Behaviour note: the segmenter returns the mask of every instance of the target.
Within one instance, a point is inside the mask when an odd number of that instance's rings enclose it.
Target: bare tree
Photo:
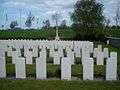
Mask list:
[[[39,18],[36,18],[36,24],[38,30],[39,28]]]
[[[31,13],[30,11],[29,14],[25,23],[26,26],[30,29],[31,26],[33,21],[34,21],[35,18]]]
[[[58,21],[60,18],[60,14],[56,13],[53,15],[52,16],[53,21],[55,21],[56,25],[56,38],[54,39],[59,40],[58,29]]]
[[[43,28],[48,29],[50,28],[50,21],[49,20],[45,20],[44,22],[43,20],[43,25],[44,23]]]
[[[67,24],[66,20],[62,20],[60,27],[63,29],[66,29],[67,28]]]
[[[10,26],[11,29],[15,29],[16,27],[17,25],[18,27],[18,23],[16,19],[15,21],[11,21]]]
[[[116,27],[119,26],[120,22],[120,1],[118,1],[117,10],[116,9],[116,14],[114,18],[116,26]]]
[[[19,9],[20,18],[19,16],[20,20],[20,28],[22,28],[21,25],[21,21],[22,13],[22,9]]]
[[[54,13],[56,14],[52,15],[52,20],[55,21],[56,26],[55,24],[56,27],[56,30],[58,30],[58,20],[60,15],[58,13]]]
[[[108,28],[110,25],[110,21],[111,23],[110,19],[106,19],[105,22],[105,24]]]

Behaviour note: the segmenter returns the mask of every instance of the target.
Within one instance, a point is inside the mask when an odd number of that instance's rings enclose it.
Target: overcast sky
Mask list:
[[[50,20],[53,26],[54,24],[54,23],[51,18],[52,15],[56,12],[60,13],[61,14],[60,19],[60,21],[65,19],[66,21],[67,19],[67,24],[70,25],[71,23],[70,17],[70,13],[73,11],[73,7],[77,0],[0,0],[0,28],[2,24],[5,24],[6,17],[6,13],[8,18],[7,21],[8,19],[6,26],[9,27],[10,22],[13,20],[17,20],[20,26],[20,11],[21,13],[21,26],[24,27],[25,27],[24,23],[29,12],[30,11],[31,11],[33,15],[37,18],[39,18],[39,26],[40,28],[43,24],[42,23],[43,20],[50,19]],[[116,8],[117,4],[119,0],[100,0],[100,2],[102,2],[104,6],[104,16],[105,14],[106,18],[108,18],[112,21],[111,25],[112,24],[114,23],[113,18],[115,16]],[[32,27],[38,27],[35,21]]]

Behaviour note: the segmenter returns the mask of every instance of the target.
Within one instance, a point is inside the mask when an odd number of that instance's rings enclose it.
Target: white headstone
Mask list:
[[[98,51],[101,52],[102,52],[102,45],[98,45]]]
[[[5,57],[1,57],[0,55],[0,78],[5,78],[6,76],[6,64]]]
[[[83,66],[84,64],[85,57],[86,58],[90,58],[90,53],[87,49],[86,51],[83,47],[82,52],[82,58],[81,61]]]
[[[61,79],[64,80],[71,80],[71,63],[70,58],[66,57],[67,58],[62,58],[61,63]]]
[[[109,40],[107,40],[107,44],[109,45]]]
[[[46,56],[45,55],[47,54],[43,53],[41,56],[41,57],[36,58],[36,78],[39,79],[46,79],[47,77],[46,63]]]
[[[106,70],[106,80],[117,80],[117,62],[116,57],[111,57],[107,59]]]
[[[5,57],[5,51],[4,50],[0,50],[0,57]]]
[[[84,59],[83,72],[83,80],[93,80],[94,78],[94,65],[93,58],[84,58],[85,60]]]
[[[71,64],[75,64],[74,52],[70,50],[67,54],[67,57],[70,57]]]
[[[12,56],[12,47],[10,45],[7,49],[7,56]]]
[[[53,58],[53,63],[57,65],[61,64],[60,63],[60,56],[57,50],[56,52],[55,50]]]
[[[59,45],[58,52],[60,57],[64,57],[63,50],[64,49],[60,46]]]
[[[90,42],[89,45],[89,50],[92,54],[93,53],[93,49],[94,45],[93,42]]]
[[[98,52],[97,55],[97,60],[96,58],[97,62],[97,65],[104,65],[104,56],[103,52]]]
[[[77,49],[74,49],[75,55],[75,57],[81,57],[81,50],[79,48],[75,48]]]
[[[36,46],[34,46],[32,50],[34,50],[32,52],[34,53],[32,53],[33,57],[38,57],[38,47]]]
[[[22,55],[18,52],[20,51],[12,51],[12,64],[15,64],[16,62],[16,58],[21,56]]]
[[[1,42],[0,40],[0,50],[5,51],[7,51],[8,47],[7,49],[7,42],[6,42],[2,40]]]
[[[95,58],[97,57],[98,49],[99,48],[94,48],[93,55],[94,59]]]
[[[25,58],[16,58],[15,68],[16,78],[21,78],[22,79],[26,78],[26,73],[25,62]]]
[[[54,48],[52,47],[50,48],[50,52],[49,56],[51,57],[55,56],[53,55],[54,51]]]
[[[27,51],[26,54],[25,59],[26,57],[26,64],[32,64],[33,63],[32,56],[33,58],[33,54],[32,51]]]
[[[38,53],[40,53],[40,57],[42,57],[46,58],[47,57],[47,53],[46,48],[42,48],[40,52]]]
[[[116,65],[117,63],[117,52],[111,52],[110,54],[110,58],[114,58],[114,61]]]
[[[109,57],[109,53],[108,48],[104,48],[103,53],[104,51],[104,58],[108,58]]]

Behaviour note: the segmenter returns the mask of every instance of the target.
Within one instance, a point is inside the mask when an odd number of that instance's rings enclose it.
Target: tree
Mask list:
[[[4,25],[1,25],[2,30],[4,27]]]
[[[103,12],[103,5],[98,2],[95,1],[97,0],[78,0],[74,7],[74,11],[71,16],[72,22],[73,20],[73,25],[72,25],[74,29],[76,29],[81,30],[79,29],[86,30],[92,30],[101,29],[103,27],[104,17],[102,14]]]
[[[48,29],[50,28],[50,21],[48,20],[44,21],[43,20],[43,25],[44,23],[43,28]]]
[[[60,18],[60,14],[56,13],[52,15],[52,20],[55,21],[56,26],[55,24],[56,27],[56,31],[57,30],[59,25],[58,26],[58,22]]]
[[[11,29],[15,29],[16,25],[17,27],[18,25],[17,21],[11,21],[10,26]]]
[[[56,35],[55,40],[59,40],[58,29],[58,21],[60,18],[60,14],[56,13],[53,15],[52,16],[53,21],[55,21],[56,25]]]
[[[120,22],[120,1],[119,1],[117,6],[116,15],[113,19],[115,20],[116,26],[117,28],[119,26]]]
[[[79,31],[76,31],[76,37],[77,39],[88,40],[94,40],[103,41],[105,40],[105,36],[103,32],[102,31],[104,24],[104,19],[105,21],[103,14],[103,5],[99,2],[98,2],[95,0],[78,0],[74,6],[74,10],[72,14],[71,15],[71,20],[73,21],[72,28],[72,29],[77,30]]]
[[[39,18],[36,18],[36,26],[38,30],[39,28]]]
[[[108,27],[110,26],[110,21],[111,23],[110,19],[105,19],[105,26]]]
[[[63,29],[66,29],[67,27],[66,20],[63,20],[61,23],[60,27]]]
[[[32,25],[33,20],[34,22],[34,17],[31,13],[30,11],[29,14],[25,23],[25,24],[29,29]]]

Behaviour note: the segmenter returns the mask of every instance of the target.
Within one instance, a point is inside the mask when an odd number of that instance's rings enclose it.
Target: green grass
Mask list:
[[[54,39],[56,35],[55,32],[55,30],[16,30],[18,31],[14,30],[0,30],[0,39]],[[69,39],[70,38],[74,38],[75,36],[75,32],[71,30],[59,30],[59,36],[62,38]]]
[[[46,30],[40,29],[42,30],[0,30],[0,39],[54,39],[55,37],[55,30]],[[71,39],[75,39],[76,35],[76,32],[70,29],[66,30],[59,30],[59,35],[61,39],[66,39],[67,40]],[[116,37],[120,37],[120,30],[103,30],[103,32],[104,32],[106,36],[111,37],[109,36]]]
[[[61,73],[56,71],[60,70],[60,65],[47,64],[49,65],[47,65],[47,70],[48,78],[53,77],[61,78],[57,75]],[[82,79],[82,75],[83,71],[82,66],[81,64],[76,64],[78,65],[72,65],[72,76],[79,77]],[[28,78],[33,77],[35,78],[36,73],[35,64],[31,64],[33,65],[26,65],[26,71],[27,77],[30,77]],[[8,77],[15,77],[15,66],[12,64],[7,64],[6,68]],[[96,65],[94,66],[95,70],[94,68],[95,74],[96,75],[101,76],[105,76],[105,67],[103,66],[98,66]]]
[[[120,39],[120,30],[104,30],[104,32],[107,36],[112,37],[119,37]]]
[[[4,31],[0,31],[0,39],[22,39],[20,38],[25,39],[41,39],[39,38],[44,39],[51,37],[54,37],[55,35],[55,31],[54,30],[50,31],[52,30],[17,30],[19,31],[11,30],[6,30],[8,31],[2,30]]]
[[[120,90],[120,81],[113,82],[101,81],[70,81],[54,80],[43,80],[45,81],[39,80],[21,80],[5,79],[0,79],[0,90]]]

